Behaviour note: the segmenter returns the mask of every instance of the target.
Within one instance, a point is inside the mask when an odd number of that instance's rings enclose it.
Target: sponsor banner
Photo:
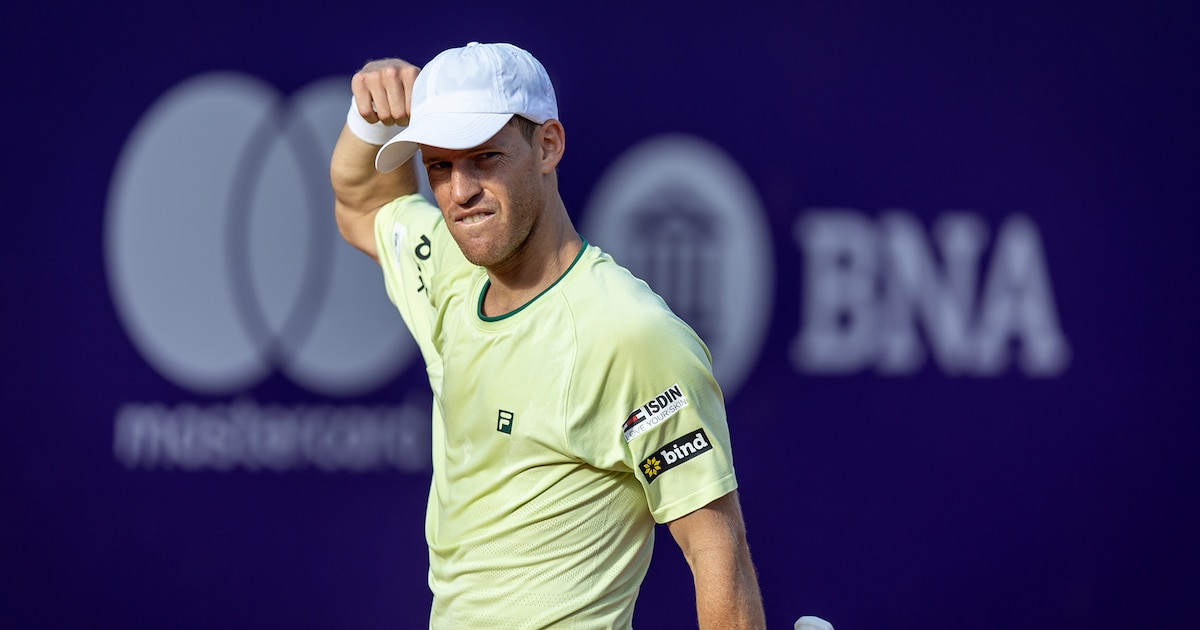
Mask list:
[[[306,470],[364,472],[390,469],[413,472],[429,469],[429,409],[421,404],[408,403],[392,406],[291,405],[261,404],[247,398],[229,403],[168,405],[136,403],[124,405],[117,413],[114,432],[113,454],[126,468],[147,470],[162,469],[226,471],[235,470],[284,472]]]

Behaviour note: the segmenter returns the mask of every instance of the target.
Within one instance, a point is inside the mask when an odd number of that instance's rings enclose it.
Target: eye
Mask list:
[[[441,171],[450,168],[450,163],[446,161],[441,161],[439,162],[433,162],[426,164],[427,171],[431,172]]]

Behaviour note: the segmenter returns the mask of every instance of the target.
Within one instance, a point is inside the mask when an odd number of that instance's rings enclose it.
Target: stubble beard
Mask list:
[[[466,259],[474,265],[490,269],[495,269],[516,265],[521,253],[537,234],[541,216],[545,206],[545,199],[532,184],[536,182],[526,182],[524,192],[509,199],[509,203],[502,205],[502,212],[498,212],[488,221],[497,225],[487,227],[498,240],[487,239],[482,247],[472,247],[470,240],[463,240],[452,230],[452,235]]]

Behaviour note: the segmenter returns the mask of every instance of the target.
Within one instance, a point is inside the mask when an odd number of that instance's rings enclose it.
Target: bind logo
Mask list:
[[[285,101],[266,84],[239,74],[213,73],[188,80],[160,98],[138,124],[119,157],[108,202],[105,240],[107,273],[116,309],[136,348],[162,376],[195,393],[220,394],[245,391],[277,369],[298,384],[318,394],[348,396],[371,391],[392,379],[415,355],[416,348],[383,290],[380,271],[370,260],[341,241],[333,221],[333,200],[328,181],[328,159],[348,107],[348,79],[338,77],[315,83]]]
[[[656,479],[667,471],[713,449],[712,445],[703,429],[693,432],[675,439],[668,445],[662,446],[656,454],[652,455],[642,462],[640,467],[648,484],[652,484]]]

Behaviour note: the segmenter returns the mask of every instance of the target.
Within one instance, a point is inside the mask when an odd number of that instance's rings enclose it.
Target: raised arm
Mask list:
[[[411,89],[420,68],[399,59],[383,59],[368,63],[352,78],[351,87],[360,120],[355,121],[356,134],[349,122],[344,126],[333,151],[330,166],[330,177],[335,197],[335,214],[340,233],[352,245],[378,261],[374,233],[374,219],[380,208],[393,199],[418,191],[414,160],[389,173],[379,173],[374,166],[375,155],[384,141],[408,122],[411,105]],[[351,110],[348,120],[356,114]]]
[[[683,552],[694,577],[699,625],[702,630],[717,629],[749,629],[760,630],[765,628],[765,619],[757,579],[748,548],[742,515],[736,491],[730,493],[687,515],[668,523],[669,530]]]

